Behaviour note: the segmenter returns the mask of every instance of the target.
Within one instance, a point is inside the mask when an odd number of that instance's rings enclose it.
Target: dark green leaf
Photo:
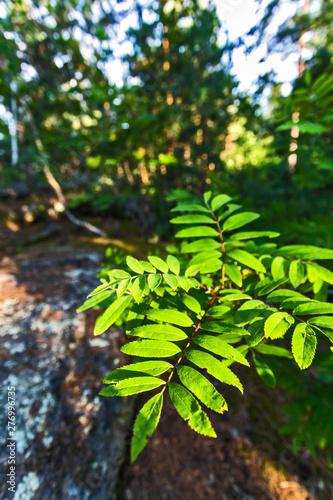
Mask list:
[[[261,356],[258,355],[253,352],[252,355],[253,355],[253,359],[257,373],[267,385],[271,387],[275,387],[276,381],[275,375],[271,369]]]
[[[312,260],[333,259],[333,250],[321,248],[315,246],[307,245],[288,245],[290,246],[285,246],[276,251],[275,254],[293,258],[301,258]]]
[[[333,329],[333,317],[329,316],[317,316],[319,317],[310,318],[308,321],[309,324],[315,325],[320,327],[329,328]]]
[[[294,309],[293,314],[298,315],[302,315],[323,314],[333,314],[333,305],[332,303],[328,303],[311,300],[302,304],[301,304]]]
[[[151,437],[157,426],[159,421],[163,404],[163,393],[155,395],[147,402],[143,406],[137,416],[134,424],[133,433],[133,437],[131,443],[131,462],[133,463],[137,457],[147,444],[147,436]]]
[[[235,317],[235,323],[240,325],[244,325],[248,323],[257,317],[261,315],[263,311],[265,311],[268,307],[268,305],[258,300],[251,300],[241,305],[237,311]]]
[[[230,311],[230,308],[226,306],[222,305],[218,305],[220,306],[217,306],[210,308],[208,313],[207,314],[207,315],[212,317],[219,318],[223,317],[224,315]]]
[[[201,329],[205,331],[208,331],[216,333],[225,334],[248,335],[248,332],[243,328],[234,325],[229,323],[218,321],[207,321],[209,322],[205,322],[201,325]],[[221,306],[217,306],[217,308],[219,307]],[[209,313],[206,314],[209,315]]]
[[[254,349],[261,354],[266,355],[270,355],[292,359],[293,356],[292,356],[291,352],[284,348],[278,346],[274,346],[265,344],[259,344],[261,345],[257,345]]]

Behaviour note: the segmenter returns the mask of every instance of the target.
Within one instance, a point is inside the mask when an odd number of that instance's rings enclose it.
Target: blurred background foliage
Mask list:
[[[176,200],[211,189],[231,195],[249,209],[255,209],[262,214],[258,227],[281,232],[280,243],[304,243],[333,248],[332,190],[333,186],[333,0],[317,1],[313,10],[309,0],[286,2],[296,6],[296,13],[275,30],[271,29],[275,13],[284,7],[285,0],[257,1],[265,7],[261,20],[249,33],[249,37],[231,42],[213,1],[187,0],[130,1],[120,0],[7,0],[0,2],[0,205],[7,230],[16,231],[41,217],[47,220],[61,218],[65,207],[44,175],[49,171],[63,191],[67,205],[74,214],[112,231],[111,236],[126,238],[135,234],[155,242],[170,239],[169,210]],[[289,419],[284,432],[293,434],[295,452],[305,436],[309,448],[314,437],[323,449],[333,440],[333,427],[327,416],[325,430],[316,417],[330,406],[327,385],[332,379],[332,362],[328,366],[303,376],[287,377],[286,366],[281,367],[281,382],[290,390]],[[232,69],[232,52],[245,45],[247,55],[259,47],[265,47],[264,59],[275,53],[287,54],[293,51],[298,54],[298,77],[292,83],[289,95],[282,93],[282,84],[273,71],[261,76],[254,90],[242,91]],[[120,84],[111,83],[109,63],[116,60],[119,47],[124,48],[121,63],[124,75]],[[124,254],[110,250],[106,257],[113,264],[123,261]],[[319,387],[310,404],[307,389],[314,386],[313,379]],[[125,21],[135,15],[136,28]],[[221,44],[220,32],[226,34]]]
[[[68,205],[75,213],[106,218],[124,218],[132,209],[144,226],[145,234],[169,239],[168,198],[173,190],[203,192],[208,188],[236,196],[247,206],[260,210],[263,215],[262,225],[281,232],[286,242],[304,242],[332,246],[331,218],[333,177],[332,140],[333,124],[332,23],[333,1],[317,2],[317,8],[312,10],[310,1],[288,3],[297,5],[296,13],[274,31],[270,27],[276,13],[285,4],[284,0],[258,1],[265,7],[261,21],[251,29],[247,38],[221,44],[219,34],[225,29],[214,2],[165,0],[147,2],[71,0],[8,1],[1,3],[0,64],[0,181],[2,197],[45,192],[49,189],[42,166],[47,166],[64,191]],[[266,47],[266,57],[275,52],[299,53],[298,74],[289,96],[282,95],[281,84],[272,72],[261,76],[254,92],[240,91],[231,63],[233,50],[247,43],[246,50],[249,55],[257,46]],[[110,82],[108,64],[116,58],[117,49],[124,44],[130,46],[121,58],[124,74],[121,85]],[[136,27],[123,27],[130,16],[136,16]]]

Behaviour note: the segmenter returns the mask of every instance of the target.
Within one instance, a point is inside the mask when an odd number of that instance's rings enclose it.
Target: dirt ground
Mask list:
[[[165,400],[161,421],[155,433],[145,449],[132,466],[129,462],[130,427],[127,436],[127,451],[122,460],[122,466],[118,480],[117,495],[118,500],[232,500],[328,500],[333,499],[333,474],[321,458],[313,459],[305,448],[297,456],[293,454],[290,440],[281,436],[278,431],[281,415],[280,409],[285,397],[283,393],[266,388],[253,373],[249,375],[242,367],[238,373],[244,385],[244,397],[236,389],[223,387],[223,394],[228,402],[230,410],[224,416],[208,413],[217,434],[217,440],[196,435],[178,415],[169,401]],[[11,237],[10,228],[6,234],[2,233],[1,275],[19,272],[21,263],[35,260],[38,252],[44,255],[58,249],[73,255],[80,248],[104,250],[111,242],[89,237],[81,231],[67,225],[50,239],[27,246],[22,245],[19,239]],[[70,289],[46,287],[48,275],[57,274],[57,267],[62,265],[56,262],[52,267],[43,269],[44,277],[40,280],[40,269],[31,267],[28,274],[21,274],[19,281],[6,284],[6,288],[0,286],[0,302],[10,292],[16,300],[41,302],[49,294],[70,294]],[[120,355],[119,346],[127,340],[121,334],[113,346],[114,356]],[[137,410],[144,404],[146,396],[141,396],[135,401]],[[73,244],[70,236],[74,233],[78,236]],[[88,498],[99,498],[92,493]],[[57,315],[51,319],[57,322]]]

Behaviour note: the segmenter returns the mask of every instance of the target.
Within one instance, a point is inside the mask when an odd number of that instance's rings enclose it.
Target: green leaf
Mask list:
[[[218,210],[224,205],[233,199],[229,196],[224,194],[220,194],[213,198],[211,205],[212,209],[214,212]]]
[[[275,375],[271,369],[261,356],[253,352],[252,354],[255,367],[258,374],[262,379],[264,383],[273,388],[275,387],[276,381]]]
[[[179,287],[188,292],[191,287],[191,285],[188,279],[182,276],[178,276],[178,281]]]
[[[251,269],[253,269],[259,272],[265,273],[267,271],[266,270],[262,263],[256,258],[251,254],[243,250],[239,249],[228,250],[227,256],[230,258],[247,266]]]
[[[205,202],[208,204],[209,200],[210,200],[212,195],[212,191],[208,191],[204,193],[203,197]]]
[[[132,441],[131,442],[131,463],[133,463],[147,444],[147,436],[151,437],[155,430],[159,422],[163,403],[163,392],[153,396],[149,401],[144,404],[137,416],[134,424]]]
[[[315,263],[310,263],[312,264],[307,264],[307,267],[312,269],[320,279],[329,284],[333,285],[333,273],[329,270]]]
[[[248,323],[257,317],[261,315],[261,313],[267,309],[268,305],[259,300],[251,300],[241,305],[237,311],[235,317],[235,323],[240,325],[244,325]]]
[[[148,276],[148,285],[151,291],[154,291],[160,284],[162,280],[162,276],[159,274],[151,274],[149,275]]]
[[[180,380],[186,388],[190,390],[197,398],[209,408],[219,413],[224,413],[228,409],[226,401],[222,396],[215,388],[212,383],[207,380],[205,376],[204,376],[196,370],[188,366],[177,366],[177,372]]]
[[[208,314],[207,312],[207,316],[210,316],[216,318],[220,318],[230,311],[230,308],[224,305],[221,305],[217,306],[210,308]]]
[[[299,323],[296,327],[292,339],[292,351],[294,358],[301,370],[308,368],[311,364],[316,350],[317,343],[317,339],[314,330],[310,327],[304,323]]]
[[[277,255],[281,255],[287,257],[314,260],[333,259],[333,250],[318,247],[309,245],[291,245],[282,247],[274,253]]]
[[[232,290],[224,290],[220,291],[221,296],[220,299],[230,301],[247,300],[251,300],[252,298],[251,296],[246,294],[239,290],[234,290],[230,289]],[[224,297],[222,297],[222,294],[228,294]]]
[[[142,357],[153,358],[159,358],[170,357],[182,351],[179,347],[171,342],[159,340],[158,341],[152,340],[139,340],[133,341],[120,348],[120,350],[126,354]]]
[[[111,296],[114,292],[113,290],[107,290],[93,296],[84,302],[82,306],[80,306],[77,310],[78,313],[86,310],[90,308],[94,307],[103,301]]]
[[[304,298],[304,296],[298,292],[292,290],[286,289],[282,289],[274,291],[268,295],[267,299],[269,302],[278,303],[290,298]]]
[[[266,338],[276,339],[284,336],[287,331],[295,321],[293,317],[283,312],[276,312],[271,315],[266,321],[264,326]]]
[[[155,320],[173,324],[180,326],[187,327],[192,326],[193,322],[187,315],[175,309],[150,309],[146,314],[147,318],[155,321]]]
[[[188,425],[194,430],[199,433],[211,437],[216,437],[216,434],[207,415],[202,410],[198,402],[187,389],[178,384],[170,382],[169,385],[169,394],[172,402],[180,416],[186,421],[188,421]]]
[[[298,315],[302,315],[323,314],[333,314],[333,305],[332,303],[328,303],[311,300],[302,304],[301,304],[294,309],[293,314]]]
[[[146,277],[144,276],[140,276],[134,280],[133,284],[132,293],[134,298],[137,303],[140,303],[140,301],[144,293],[145,288],[146,284]]]
[[[149,325],[140,326],[132,330],[128,336],[132,337],[132,336],[145,338],[150,339],[177,341],[183,340],[188,338],[186,334],[183,331],[176,327],[169,325],[154,324],[154,325],[149,324]]]
[[[308,323],[321,327],[333,329],[333,317],[329,316],[317,316],[319,317],[310,318],[308,321]]]
[[[144,261],[139,261],[143,268],[145,272],[154,274],[155,272],[156,274],[156,269],[148,262]]]
[[[271,266],[271,272],[273,277],[275,281],[277,281],[287,276],[288,266],[289,268],[289,262],[281,256],[278,256],[273,259]]]
[[[231,281],[237,285],[237,286],[242,287],[242,277],[241,273],[239,269],[235,264],[232,264],[224,263],[226,275],[230,278]]]
[[[233,213],[243,207],[241,206],[243,205],[233,204],[229,204],[228,206],[229,208],[219,216],[218,220],[220,221],[224,220],[230,216]]]
[[[194,276],[199,273],[204,266],[204,264],[195,264],[197,265],[192,265],[187,268],[185,272],[185,276],[186,278],[190,276]]]
[[[221,247],[221,243],[215,240],[206,238],[208,239],[203,239],[182,245],[181,253],[197,253],[205,251],[205,252],[211,250]]]
[[[152,376],[156,376],[160,375],[164,373],[173,367],[173,365],[165,361],[159,360],[155,360],[151,361],[147,361],[139,362],[128,365],[118,368],[110,373],[103,381],[104,384],[108,384],[115,380],[115,372],[126,374],[123,378],[128,378],[127,376],[128,372],[136,372],[145,373]]]
[[[205,207],[200,205],[187,203],[183,203],[178,205],[170,211],[173,212],[195,212],[210,213],[209,209],[208,209]]]
[[[131,276],[128,272],[124,271],[121,269],[116,269],[112,271],[108,274],[110,275],[118,280],[120,279],[124,279],[131,278]]]
[[[250,223],[260,217],[260,215],[252,212],[244,212],[242,213],[230,216],[225,222],[223,226],[223,230],[226,231],[231,231]]]
[[[132,297],[127,295],[128,296],[123,296],[114,301],[104,312],[102,315],[97,318],[94,331],[95,336],[99,335],[106,331],[111,325],[115,323],[132,301]]]
[[[127,256],[126,261],[127,264],[130,269],[136,273],[141,274],[145,273],[144,272],[144,270],[142,266],[139,261],[131,256]]]
[[[270,355],[292,359],[293,357],[291,353],[286,349],[278,346],[274,346],[265,344],[259,344],[261,345],[257,345],[254,349],[261,354],[266,355]]]
[[[208,331],[216,333],[225,334],[248,335],[248,332],[243,328],[234,325],[229,323],[218,321],[207,321],[209,322],[205,322],[201,325],[201,329],[205,331]],[[217,308],[219,307],[218,305]]]
[[[245,357],[236,349],[231,346],[220,338],[205,334],[206,335],[196,335],[193,340],[198,345],[203,348],[220,356],[228,359],[232,359],[237,362],[246,366],[249,366],[249,364]]]
[[[206,237],[219,236],[219,234],[217,230],[213,228],[206,226],[195,226],[190,228],[184,229],[176,233],[175,236],[177,238],[183,238],[202,237]]]
[[[129,278],[121,281],[120,282],[117,289],[117,296],[118,298],[122,296],[124,294],[131,282],[131,278]]]
[[[180,271],[180,264],[178,259],[172,255],[168,255],[166,260],[167,264],[168,265],[171,272],[178,276]]]
[[[264,319],[260,317],[250,323],[248,327],[248,331],[250,334],[250,336],[245,338],[247,343],[250,347],[253,347],[260,343],[265,337],[265,333],[264,328],[265,319]]]
[[[111,385],[99,392],[99,395],[106,396],[126,396],[140,393],[149,391],[158,387],[165,384],[166,382],[162,380],[155,377],[149,376],[139,376],[143,374],[137,374],[139,375],[132,378],[126,378],[115,383]]]
[[[206,251],[197,253],[189,262],[189,266],[197,265],[200,264],[204,264],[210,260],[215,259],[221,257],[221,251],[209,250],[211,251]]]
[[[186,353],[187,359],[199,367],[207,370],[207,372],[218,380],[222,382],[235,387],[239,389],[242,394],[243,392],[243,387],[238,377],[226,366],[220,361],[210,354],[199,350],[194,350],[190,348]]]
[[[104,291],[112,286],[112,283],[108,282],[109,283],[104,283],[100,285],[95,289],[88,295],[88,298],[98,294]]]
[[[176,276],[172,274],[163,274],[163,278],[168,285],[174,290],[176,290],[178,287],[178,280]]]
[[[268,277],[267,277],[262,280],[258,282],[258,283],[255,287],[255,291],[257,296],[261,296],[269,294],[272,291],[288,281],[288,278],[284,277],[277,281],[270,280],[272,279]]]
[[[148,256],[148,259],[152,265],[163,273],[168,273],[169,267],[168,269],[168,265],[160,258],[155,256]]]
[[[203,215],[197,214],[195,215],[185,215],[174,218],[170,220],[171,223],[176,224],[200,224],[202,223],[215,224],[215,221],[210,217],[206,215]]]
[[[294,309],[299,305],[305,302],[312,300],[307,297],[292,297],[290,298],[285,300],[281,302],[280,307],[284,309]]]
[[[289,272],[289,278],[291,283],[294,288],[298,288],[299,286],[302,282],[304,278],[304,269],[303,264],[299,261],[292,261],[290,265]]]
[[[276,232],[268,231],[251,231],[247,232],[243,232],[237,233],[231,236],[230,240],[234,241],[235,240],[239,240],[252,239],[264,237],[275,238],[279,236],[280,236],[280,234]]]
[[[186,307],[190,310],[197,314],[199,314],[201,311],[201,306],[199,302],[193,297],[189,295],[184,294],[181,296],[181,300]]]

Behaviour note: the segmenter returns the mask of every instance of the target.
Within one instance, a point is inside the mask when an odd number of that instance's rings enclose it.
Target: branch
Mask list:
[[[62,209],[69,220],[78,226],[86,228],[86,229],[103,237],[107,237],[106,233],[93,225],[85,221],[83,221],[74,216],[67,206],[65,198],[60,185],[53,175],[50,169],[47,161],[45,157],[45,151],[37,130],[32,113],[24,100],[21,97],[19,100],[25,112],[31,128],[37,150],[41,157],[42,167],[47,181],[55,192]],[[57,212],[61,212],[62,211],[54,207]]]

